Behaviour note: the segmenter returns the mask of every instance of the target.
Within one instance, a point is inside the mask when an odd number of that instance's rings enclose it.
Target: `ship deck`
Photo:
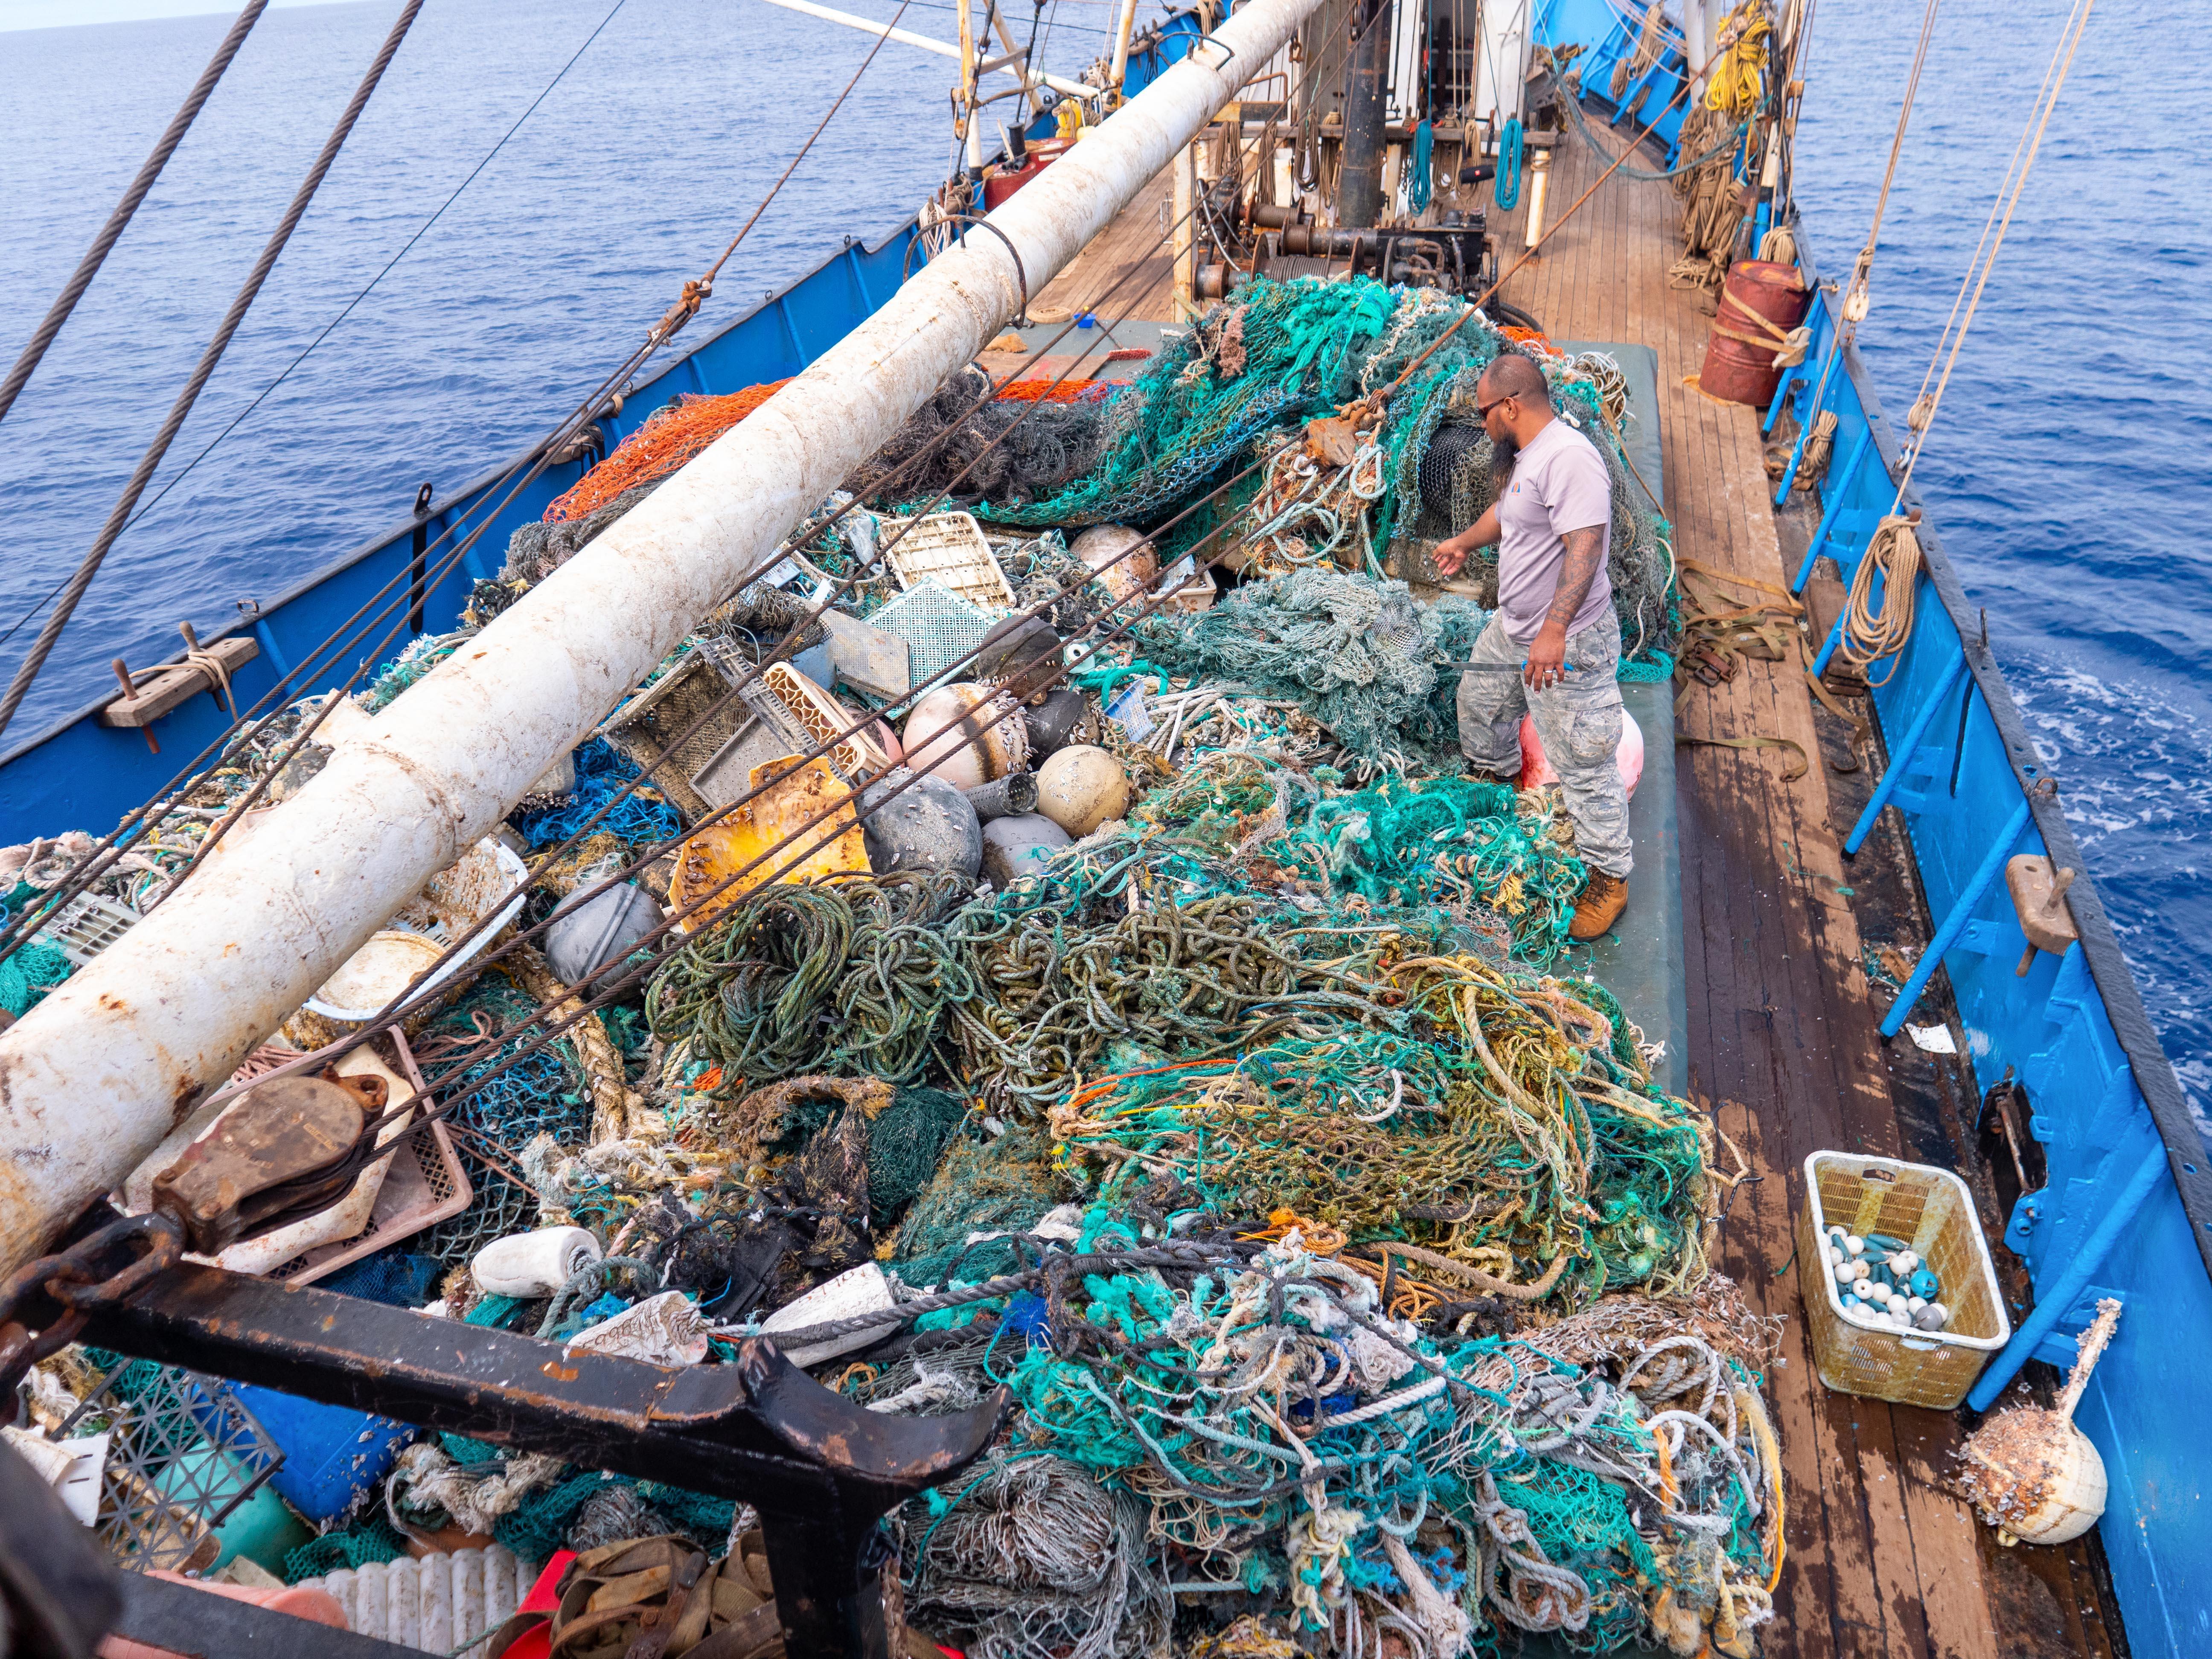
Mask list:
[[[1789,1488],[1786,1562],[1760,1652],[1783,1659],[1880,1655],[1923,1659],[2024,1659],[2126,1652],[2092,1546],[2004,1550],[1944,1484],[1963,1431],[1956,1416],[1828,1392],[1815,1375],[1796,1288],[1791,1229],[1809,1152],[1843,1148],[1956,1167],[1976,1188],[1988,1237],[2001,1237],[2002,1218],[1974,1145],[1976,1098],[1961,1063],[1881,1041],[1876,1026],[1891,994],[1870,986],[1862,953],[1871,945],[1917,952],[1929,937],[1926,913],[1895,811],[1848,863],[1839,844],[1881,770],[1878,740],[1863,744],[1853,771],[1847,724],[1814,703],[1798,663],[1748,660],[1731,682],[1693,688],[1678,709],[1677,795],[1690,1087],[1753,1166],[1723,1220],[1716,1258],[1759,1311],[1785,1316],[1784,1359],[1769,1377]],[[1730,578],[1782,588],[1812,529],[1797,508],[1777,514],[1763,462],[1759,412],[1710,399],[1684,380],[1699,368],[1711,315],[1705,295],[1668,279],[1678,252],[1675,199],[1665,185],[1616,177],[1605,182],[1504,287],[1503,297],[1539,319],[1552,338],[1646,343],[1658,356],[1664,494],[1682,556]],[[1148,345],[1174,314],[1170,261],[1160,242],[1169,180],[1163,173],[1036,299],[1036,311],[1093,310],[1105,321],[1151,324],[1045,361],[1044,372],[1096,372],[1109,349]],[[1577,138],[1553,151],[1549,212],[1555,223],[1607,165]],[[1787,750],[1706,746],[1698,738],[1792,738],[1815,763],[1786,781]],[[1524,208],[1491,217],[1507,267],[1522,244]],[[1941,975],[1920,1006],[1930,1021],[1949,1012]],[[986,365],[1005,370],[1020,357],[987,354]]]

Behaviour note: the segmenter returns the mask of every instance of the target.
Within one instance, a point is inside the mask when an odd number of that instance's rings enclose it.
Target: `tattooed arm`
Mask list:
[[[1545,619],[1528,651],[1523,683],[1532,689],[1542,690],[1559,683],[1563,674],[1568,629],[1584,602],[1607,555],[1607,526],[1600,526],[1564,532],[1562,538],[1565,552],[1559,582]]]

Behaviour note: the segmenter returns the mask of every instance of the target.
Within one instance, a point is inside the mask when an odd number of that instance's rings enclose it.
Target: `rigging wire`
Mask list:
[[[161,896],[165,897],[190,871],[212,848],[231,824],[234,823],[246,810],[249,810],[254,799],[260,792],[260,786],[257,786],[256,789],[249,793],[248,797],[234,806],[222,820],[211,830],[209,836],[197,853],[193,860],[166,886]],[[634,780],[605,805],[600,812],[595,815],[592,821],[577,830],[561,847],[552,849],[544,855],[547,860],[556,857],[586,835],[610,811],[639,787],[658,766],[658,762],[654,767],[649,767],[639,779]],[[58,896],[50,896],[49,902],[40,907],[35,915],[27,915],[18,921],[15,932],[11,936],[0,939],[0,958],[3,958],[7,953],[15,948],[34,931],[39,921],[49,914],[53,907],[65,902],[67,898]],[[112,833],[101,848],[96,849],[94,857],[85,861],[73,875],[74,891],[81,892],[89,886],[91,882],[98,878],[98,872],[92,869],[100,853],[113,848],[125,832],[120,827],[118,831]],[[283,765],[296,752],[335,705],[336,698],[327,700],[307,730],[295,738],[291,744],[278,759],[276,766],[271,769],[271,775],[282,769]],[[1136,267],[1132,265],[1103,293],[1092,301],[1091,306],[1085,308],[1093,308],[1109,296],[1133,274]],[[924,459],[950,435],[954,428],[949,427],[914,458],[914,464],[918,465]],[[988,446],[971,461],[960,475],[962,478],[992,450],[1012,435],[1012,427],[1009,430]],[[738,694],[738,688],[733,688],[714,708],[702,713],[694,723],[694,728],[702,725]],[[472,929],[469,933],[449,946],[441,959],[441,963],[456,954],[468,944],[480,929]],[[816,614],[833,602],[837,594],[851,585],[849,580],[835,592],[824,594],[817,608]],[[775,660],[781,660],[783,655],[788,654],[790,641],[787,641],[785,645],[769,660],[759,665],[757,672],[764,669]],[[357,680],[367,665],[365,662],[362,668],[357,669],[341,690],[349,690],[352,684]],[[143,823],[150,823],[151,819],[147,817],[153,804],[149,803],[148,808],[142,808],[136,817]],[[847,507],[841,510],[828,522],[832,525],[851,510],[849,503]],[[1176,228],[1172,226],[1162,232],[1159,240],[1163,244]],[[1038,348],[1039,354],[1049,350],[1052,344],[1056,343],[1059,337],[1055,337],[1055,340]],[[506,946],[493,953],[493,959],[506,953]],[[1036,404],[1020,418],[1024,419],[1036,411]],[[563,1022],[559,1030],[564,1031],[574,1020]],[[744,801],[734,802],[727,811],[733,811]],[[960,481],[957,477],[945,489],[950,489]],[[451,557],[459,558],[459,553],[466,550],[465,546]],[[112,867],[114,858],[111,857],[106,867]],[[823,746],[822,752],[826,752],[834,744]],[[394,1006],[398,1006],[404,997],[395,1000]],[[1060,331],[1063,336],[1069,331],[1065,326]],[[987,393],[984,399],[979,401],[987,401],[991,393]],[[680,747],[683,739],[679,738],[677,746]],[[580,1018],[584,1016],[580,1012],[575,1018]],[[388,634],[386,642],[393,636]],[[1073,319],[1067,327],[1073,327]],[[482,532],[481,527],[476,534],[480,535]],[[744,799],[749,800],[752,798],[749,795]],[[771,849],[769,856],[777,849]],[[1014,424],[1018,426],[1020,422],[1018,419]],[[450,558],[447,564],[449,569],[451,562]],[[1060,379],[1066,379],[1064,373]],[[555,1036],[560,1033],[556,1030]],[[472,535],[471,541],[476,539]],[[850,736],[849,732],[842,735]]]
[[[830,118],[854,89],[887,37],[878,38],[825,116],[744,226],[715,261],[704,283],[687,283],[684,295],[645,338],[544,441],[520,457],[482,492],[471,510],[478,509],[528,461],[532,470],[483,514],[478,526],[420,579],[423,593],[440,586],[509,502],[553,462],[568,439],[595,418],[607,400],[698,307],[711,289],[711,279],[742,241],[826,128]],[[171,783],[125,819],[79,866],[59,903],[84,891],[129,851],[133,830],[149,830],[162,816],[153,809],[189,788],[210,755],[311,672],[313,665],[401,582],[403,575],[395,574],[289,673],[284,676],[243,715],[234,714],[231,724],[172,778]],[[12,931],[0,935],[0,961],[22,945],[53,908],[49,905],[16,921]],[[397,629],[388,632],[337,690],[349,691],[396,636]],[[364,623],[352,642],[356,643],[403,604],[412,604],[412,594],[389,601]],[[240,814],[234,811],[216,825],[194,860],[175,879],[182,880]],[[331,697],[283,756],[288,761],[312,735],[337,700]],[[460,526],[455,523],[441,532],[435,546],[455,536]],[[163,896],[175,886],[174,879],[163,889]]]
[[[540,92],[465,178],[361,290],[354,295],[307,344],[191,459],[166,480],[155,494],[137,508],[125,526],[126,532],[144,520],[207,456],[260,406],[354,311],[436,223],[513,138],[628,2],[617,0],[615,4]],[[13,636],[69,582],[66,574],[0,634],[0,645]],[[0,399],[0,416],[4,416],[7,399]]]
[[[1840,307],[1839,325],[1806,409],[1823,412],[1832,378],[1855,342],[1858,327],[1870,309],[1869,282],[1881,228],[1898,167],[1901,149],[1909,127],[1941,0],[1927,0],[1912,60],[1905,82],[1886,167],[1866,237],[1856,256]],[[1810,16],[1800,31],[1809,52]],[[1798,472],[1790,473],[1787,483],[1794,486]],[[1801,453],[1799,471],[1804,470]]]
[[[711,295],[716,276],[757,223],[849,96],[890,36],[877,36],[866,56],[813,131],[726,246],[701,278],[685,283],[682,295],[647,335],[646,343],[571,416],[569,423],[578,431],[593,417],[615,386],[632,374],[659,345],[681,328]],[[191,859],[164,886],[148,908],[157,908],[214,849],[231,825],[249,811],[286,763],[308,741],[337,703],[333,696],[294,738],[277,764],[218,823]],[[496,520],[496,509],[486,515],[473,533],[441,562],[441,580]],[[529,475],[508,491],[508,501],[543,471],[562,447],[557,441],[544,447]],[[349,690],[398,633],[396,625],[369,658],[365,658],[341,690]],[[909,2],[902,0],[893,26]]]
[[[1907,416],[1909,434],[1889,512],[1882,517],[1852,574],[1838,653],[1877,689],[1893,678],[1912,630],[1923,557],[1917,532],[1917,513],[1902,510],[1912,473],[1966,341],[2089,19],[2094,0],[2074,0],[1975,251],[1923,379],[1921,390]],[[1892,661],[1879,680],[1869,671],[1885,658]],[[1877,574],[1883,579],[1880,595],[1874,589]]]
[[[152,477],[266,280],[421,9],[423,0],[404,0],[402,10],[245,283],[236,295],[172,410],[138,463],[93,546],[65,586],[51,615],[0,700],[0,732],[4,732]]]
[[[264,11],[268,0],[249,0],[226,33],[217,48],[39,326],[0,388],[0,420],[5,416],[161,173]]]
[[[126,529],[142,521],[177,484],[272,392],[337,328],[427,234],[509,143],[623,9],[629,0],[615,0],[614,5],[509,127],[455,188],[370,280],[264,389],[213,439],[136,512]]]
[[[567,1013],[533,1042],[488,1073],[470,1083],[465,1089],[441,1101],[441,1110],[450,1110],[489,1086],[500,1074],[544,1048],[580,1022],[596,1014],[599,1010],[623,996],[651,966],[649,963],[643,967],[634,967],[611,981],[604,982],[603,989],[586,1001],[567,996],[558,1001],[541,1003],[531,1014],[514,1023],[500,1034],[503,1041],[525,1031],[531,1026],[543,1023],[549,1015]],[[665,921],[652,937],[663,938],[671,928],[706,906],[732,884],[745,878],[786,848],[807,837],[822,821],[844,808],[846,803],[842,799],[821,809],[812,818],[792,830],[775,845],[707,891],[697,896]],[[582,902],[622,881],[702,826],[695,826],[673,840],[658,846],[638,856],[629,866],[602,878],[598,884],[572,896],[572,902]],[[1261,464],[1256,463],[1218,486],[1202,501],[1186,509],[1174,522],[1178,522],[1218,496]],[[392,1018],[401,1015],[422,996],[410,997],[404,993],[370,1021],[372,1024],[387,1023]],[[523,943],[529,935],[550,924],[550,921],[494,950],[478,963],[480,970]],[[807,760],[829,753],[842,740],[869,723],[873,714],[860,720],[846,732],[821,742]],[[1204,568],[1208,569],[1229,558],[1259,533],[1256,530],[1205,560]],[[1158,598],[1139,616],[1129,618],[1118,625],[1099,642],[1101,646],[1121,636],[1134,622],[1164,603],[1164,598]],[[716,811],[705,822],[711,823],[739,809],[762,791],[757,788],[740,799]],[[688,736],[679,737],[670,750],[665,750],[660,762],[657,762],[625,788],[625,793],[639,786]],[[441,1077],[429,1085],[433,1091],[445,1090],[447,1085],[456,1082],[463,1067],[457,1066],[451,1073]],[[545,855],[548,860],[557,856],[591,830],[588,824],[561,846],[549,850]],[[771,880],[795,867],[805,854],[796,854],[765,879]],[[913,786],[918,779],[910,779],[889,792],[893,796]],[[941,678],[952,675],[968,658],[945,669]],[[315,1056],[307,1056],[289,1064],[294,1066],[307,1065]],[[449,948],[448,956],[465,947],[466,938]],[[611,800],[592,821],[595,824],[615,803]],[[1229,528],[1226,523],[1208,534],[1218,537]],[[695,726],[713,716],[710,709],[695,722]],[[1047,606],[1063,595],[1056,595],[1041,603]],[[1065,666],[1054,678],[1058,679],[1072,670]],[[737,694],[734,690],[724,696],[724,704]],[[1589,199],[1588,192],[1574,206],[1577,208]],[[1099,619],[1094,619],[1082,632],[1097,626]],[[1099,645],[1094,645],[1086,655],[1095,655]],[[482,923],[467,936],[471,939],[483,927]],[[950,722],[945,729],[949,732],[960,721]],[[949,491],[959,481],[956,479],[945,487]],[[919,696],[921,689],[909,696]],[[931,740],[925,738],[922,746]]]
[[[665,750],[660,760],[647,767],[639,777],[631,781],[598,811],[590,821],[573,832],[567,840],[559,845],[545,851],[541,859],[539,867],[564,853],[587,836],[597,824],[623,799],[648,780],[651,775],[665,759],[685,742],[692,733],[739,694],[740,687],[734,687],[726,692],[719,702],[696,717],[690,729],[678,737],[669,749]],[[577,1009],[571,1017],[565,1020],[530,1051],[535,1052],[558,1036],[573,1024],[597,1009],[602,1004],[596,1000],[587,1007]],[[956,488],[958,483],[994,449],[1005,441],[1010,435],[1013,428],[1010,427],[1007,432],[1000,434],[1000,438],[989,444],[963,469],[960,474],[945,486],[945,490],[948,492]],[[542,926],[526,931],[494,951],[478,964],[479,969],[504,956],[511,950],[519,946],[542,929]],[[456,956],[470,944],[483,930],[483,924],[480,923],[448,945],[440,958],[441,964]],[[1085,309],[1094,308],[1133,276],[1139,268],[1138,263],[1131,263],[1105,292],[1095,297]],[[394,999],[384,1012],[373,1018],[372,1024],[386,1023],[396,1011],[403,1011],[414,1006],[415,999],[411,999],[409,994],[404,993],[398,997]],[[738,810],[760,792],[756,790],[714,813],[707,822],[718,822],[722,817]],[[520,1030],[547,1013],[571,1005],[565,1000],[561,1002],[543,1004],[529,1018],[517,1025],[514,1029]],[[769,658],[756,666],[756,675],[787,654],[796,636],[793,635]],[[856,578],[848,578],[834,591],[823,595],[813,614],[818,615],[821,610],[826,609],[844,589],[849,587]],[[709,902],[732,882],[741,878],[747,872],[739,872],[708,893],[701,896],[691,908],[695,908]],[[917,464],[948,437],[957,427],[957,422],[952,426],[949,426],[926,447],[920,455],[914,459]],[[800,830],[789,836],[756,860],[756,864],[768,858],[772,857],[787,845],[799,835],[803,835],[810,826],[803,826]],[[1258,463],[1255,463],[1253,466],[1247,467],[1243,473],[1222,484],[1206,498],[1206,502],[1214,499],[1243,477],[1257,468]],[[815,755],[805,757],[810,759],[820,754],[828,753],[837,743],[850,736],[852,732],[848,731],[824,743],[815,751]],[[597,887],[592,890],[593,895],[634,872],[625,869],[606,878]],[[1173,522],[1178,522],[1205,505],[1205,501],[1190,507]],[[1018,425],[1021,420],[1027,420],[1042,404],[1034,403],[1014,424]],[[842,509],[827,522],[832,524],[853,509],[849,503],[846,507]],[[1164,244],[1177,227],[1171,226],[1161,234],[1158,240]],[[214,1100],[227,1097],[229,1091],[226,1090],[219,1092],[209,1101],[201,1103],[204,1105],[213,1103]],[[1042,603],[1048,605],[1067,595],[1064,592],[1053,596]],[[295,1069],[306,1062],[302,1060],[288,1063],[285,1071]],[[647,859],[640,862],[639,867],[642,867],[642,863],[659,854],[664,848],[657,848],[654,852],[647,855]],[[1041,356],[1048,349],[1054,342],[1049,342],[1039,348],[1036,355]],[[992,392],[986,393],[984,398],[978,401],[987,401],[990,396],[994,395],[997,388],[994,388]],[[1057,384],[1066,378],[1065,370],[1053,384]],[[944,672],[948,675],[960,665],[955,664]],[[1062,336],[1073,325],[1071,319],[1071,323],[1061,330]],[[856,730],[867,724],[868,720],[863,720],[852,729]],[[1158,608],[1156,605],[1146,609],[1142,614],[1149,615],[1152,610]],[[884,550],[887,555],[890,546],[896,545],[896,538]],[[1010,374],[1006,382],[1001,382],[1002,386],[1010,382],[1016,376]],[[1123,556],[1127,556],[1137,550],[1133,548],[1127,550]],[[226,823],[234,820],[236,809],[234,809],[232,818],[226,819]],[[1224,554],[1209,562],[1209,567],[1218,560]],[[501,906],[495,904],[493,908],[495,913]],[[694,826],[693,834],[699,828],[704,826]],[[1139,618],[1131,617],[1132,623]],[[1251,538],[1248,536],[1245,539],[1249,541]],[[1225,524],[1221,529],[1228,528]],[[754,866],[749,866],[748,870]]]

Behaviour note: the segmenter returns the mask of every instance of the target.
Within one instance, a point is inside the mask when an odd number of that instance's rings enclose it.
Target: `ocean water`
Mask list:
[[[457,485],[544,431],[594,385],[732,238],[873,45],[870,36],[753,0],[626,0],[599,37],[483,174],[336,332],[116,546],[8,737],[30,735],[111,685],[110,657],[149,661],[175,647],[177,619],[228,619],[239,598],[271,596],[408,513],[420,481]],[[0,560],[0,632],[80,559],[398,12],[397,0],[268,10],[0,431],[9,556]],[[449,195],[611,9],[615,0],[436,0],[426,6],[148,494],[160,490],[290,362]],[[228,25],[221,15],[0,33],[0,106],[10,113],[0,161],[0,352],[11,362]],[[945,60],[891,42],[726,270],[696,331],[799,274],[853,233],[872,240],[912,213],[946,168]],[[950,11],[915,0],[905,26],[943,39]],[[0,645],[0,672],[11,672],[36,623]],[[890,16],[896,0],[857,8]]]
[[[2212,229],[2191,134],[2212,84],[2212,9],[2197,0],[2106,1],[2093,15],[1914,479],[1971,597],[1987,610],[1991,643],[2047,763],[2166,1046],[2200,1113],[2212,1099]],[[1883,224],[1861,346],[1893,421],[1913,402],[2068,9],[2051,0],[1945,0]],[[1844,276],[1870,223],[1922,9],[1832,2],[1819,8],[1798,161],[1800,203],[1824,270]]]
[[[2172,1056],[2198,1100],[2212,1099],[2212,897],[2206,887],[2212,741],[2212,339],[2206,277],[2212,234],[2183,135],[2212,64],[2212,8],[2181,0],[2110,1],[2095,15],[1917,477],[2048,760]],[[523,443],[587,388],[733,232],[868,49],[867,38],[751,0],[631,0],[490,168],[337,332],[118,545],[16,728],[31,732],[98,691],[117,653],[143,661],[171,647],[179,617],[210,623],[313,571],[404,513],[422,478],[455,483]],[[374,3],[269,12],[0,434],[9,556],[0,561],[0,631],[79,556],[396,9]],[[238,412],[443,199],[608,11],[613,0],[440,0],[428,7],[165,468],[157,489]],[[46,306],[225,26],[216,16],[0,34],[0,103],[13,117],[0,161],[0,309],[8,356]],[[1947,0],[1889,207],[1862,346],[1895,414],[1910,404],[2048,58],[2064,8],[2051,0]],[[876,236],[915,208],[948,163],[945,61],[891,45],[726,273],[709,321],[799,272],[847,233]],[[1826,267],[1847,269],[1877,191],[1920,9],[1833,0],[1820,10],[1801,144],[1800,198]],[[1095,50],[1106,7],[1063,0],[1044,58],[1071,73]],[[945,0],[915,0],[905,26],[944,39],[954,30]],[[895,0],[842,0],[886,17]],[[4,673],[26,639],[0,643]]]

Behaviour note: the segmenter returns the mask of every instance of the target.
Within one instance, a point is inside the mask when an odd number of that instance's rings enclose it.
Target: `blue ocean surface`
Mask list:
[[[30,736],[112,685],[110,657],[149,662],[177,647],[177,620],[233,620],[238,599],[270,597],[407,514],[420,482],[456,486],[547,430],[618,362],[729,242],[876,42],[868,34],[751,0],[431,0],[415,26],[148,494],[150,501],[288,365],[451,194],[611,11],[612,20],[499,155],[336,332],[117,544],[8,738]],[[10,545],[0,565],[0,633],[80,559],[400,9],[397,0],[268,10],[0,431]],[[222,15],[0,33],[0,106],[10,115],[0,161],[0,357],[11,363],[229,24]],[[892,41],[732,261],[692,330],[702,332],[802,272],[854,234],[873,242],[915,211],[949,165],[948,60]],[[1071,5],[1053,61],[1076,70],[1095,52],[1097,6]],[[912,0],[902,26],[936,39],[957,38],[949,4]],[[0,672],[12,672],[36,623],[0,645]],[[897,0],[863,0],[855,9],[889,18]]]
[[[2190,139],[2212,86],[2212,9],[2199,0],[2143,0],[2094,9],[1914,477],[1972,601],[1986,608],[1990,642],[2048,766],[2162,1038],[2200,1115],[2212,1097],[2212,234],[2203,170]],[[2067,6],[2057,0],[1945,0],[1884,218],[1860,345],[1893,422],[1912,404],[2059,36]],[[1819,8],[1799,143],[1798,197],[1822,269],[1845,276],[1871,222],[1923,9],[1917,4],[1826,4]]]
[[[2096,12],[1917,476],[2066,802],[2168,1049],[2197,1099],[2212,1098],[2212,898],[2205,884],[2212,742],[2212,341],[2206,272],[2212,237],[2185,131],[2212,62],[2212,8],[2171,0]],[[732,236],[870,47],[867,37],[752,0],[630,0],[498,158],[347,322],[120,542],[11,735],[31,733],[100,691],[114,654],[144,662],[173,647],[179,617],[211,625],[321,567],[404,514],[421,480],[457,484],[532,439],[587,390]],[[398,8],[370,3],[270,10],[0,434],[10,545],[0,565],[0,631],[64,574],[84,549]],[[612,0],[434,0],[422,17],[155,486],[161,489],[289,361],[464,178],[612,8]],[[1,162],[0,354],[12,359],[226,26],[221,15],[0,34],[0,103],[13,117]],[[1862,346],[1894,416],[1910,405],[2044,71],[2065,9],[2051,0],[1948,0],[1886,217]],[[732,263],[699,328],[798,274],[850,234],[875,239],[911,212],[948,167],[947,61],[891,45]],[[1820,9],[1800,143],[1799,196],[1825,268],[1847,270],[1878,191],[1921,8],[1836,2]],[[1059,0],[1042,57],[1071,75],[1099,47],[1110,6]],[[903,26],[944,40],[956,32],[947,0],[912,0]],[[888,18],[896,0],[844,0],[845,8]],[[15,663],[29,630],[0,645],[0,673]]]

